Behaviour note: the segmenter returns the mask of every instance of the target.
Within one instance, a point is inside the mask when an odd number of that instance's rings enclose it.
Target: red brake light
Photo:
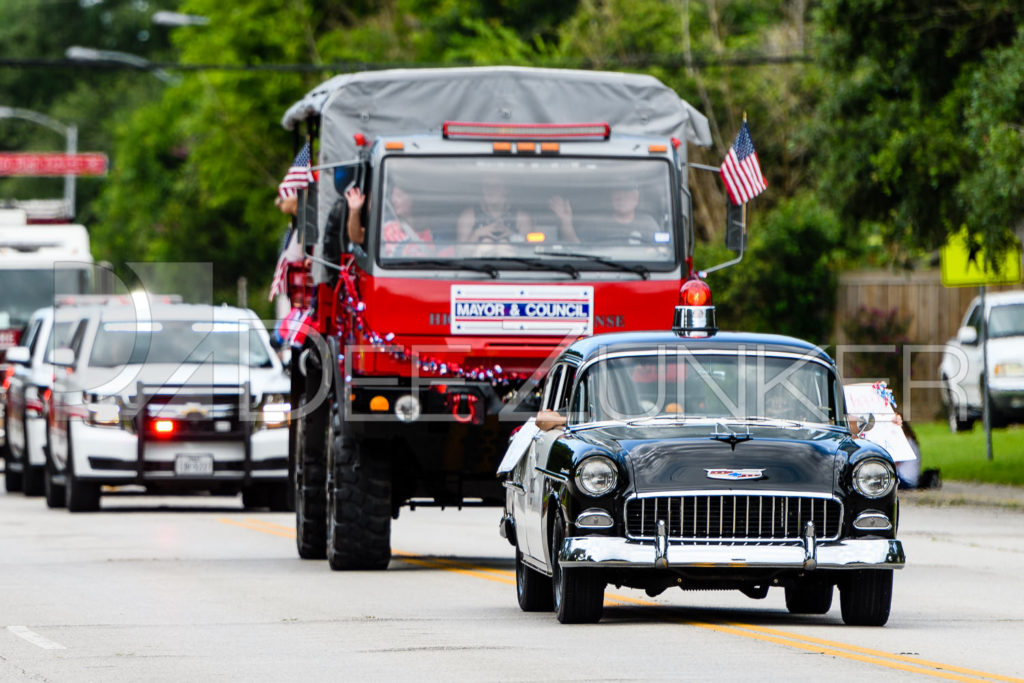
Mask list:
[[[679,299],[680,306],[708,306],[712,305],[712,298],[710,289],[706,283],[698,279],[691,279],[684,283],[680,290]]]
[[[174,420],[168,420],[163,419],[154,421],[153,425],[153,429],[155,433],[163,435],[170,435],[174,433],[176,426]]]

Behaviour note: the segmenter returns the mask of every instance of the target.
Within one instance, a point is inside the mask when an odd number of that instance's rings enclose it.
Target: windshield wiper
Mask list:
[[[426,268],[435,268],[457,270],[469,270],[486,273],[496,280],[499,276],[499,271],[495,266],[487,264],[480,264],[440,260],[403,260],[401,261],[393,261],[386,264],[389,268],[405,269]]]
[[[630,272],[639,275],[643,280],[648,280],[650,276],[650,271],[645,267],[641,265],[629,265],[596,255],[570,252],[554,251],[534,251],[536,253],[551,257],[562,257],[579,259],[603,265],[613,269],[625,272]]]
[[[536,270],[552,270],[566,273],[574,279],[579,279],[580,275],[578,269],[569,264],[562,264],[552,263],[544,259],[522,257],[504,256],[488,259],[492,261],[520,263]]]

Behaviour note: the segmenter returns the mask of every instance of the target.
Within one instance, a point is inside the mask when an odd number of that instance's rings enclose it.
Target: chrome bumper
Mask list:
[[[853,569],[874,568],[901,569],[906,562],[901,541],[886,539],[851,539],[839,541],[814,543],[810,548],[805,545],[704,545],[670,544],[665,547],[655,542],[637,542],[615,537],[590,536],[566,538],[558,557],[563,566],[632,568],[645,569],[681,567],[779,569]]]

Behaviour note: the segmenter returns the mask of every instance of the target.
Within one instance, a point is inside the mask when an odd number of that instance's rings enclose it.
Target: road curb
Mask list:
[[[899,495],[901,502],[935,507],[958,506],[972,506],[998,508],[1024,511],[1024,487],[956,481],[944,481],[940,489],[913,489],[901,490]]]

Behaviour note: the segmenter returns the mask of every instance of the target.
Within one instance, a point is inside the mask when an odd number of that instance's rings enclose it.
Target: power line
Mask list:
[[[0,66],[24,69],[36,69],[115,70],[200,72],[205,71],[236,72],[335,73],[403,68],[425,68],[449,66],[474,66],[468,62],[429,63],[419,62],[374,62],[352,61],[323,64],[290,63],[232,64],[198,64],[148,61],[143,66],[111,61],[86,61],[63,58],[18,58],[0,57]],[[532,66],[580,69],[659,66],[669,68],[698,67],[746,67],[788,64],[810,63],[815,59],[809,54],[769,55],[751,53],[731,56],[695,55],[689,60],[682,54],[649,54],[596,60],[588,58],[543,59],[532,62]]]

